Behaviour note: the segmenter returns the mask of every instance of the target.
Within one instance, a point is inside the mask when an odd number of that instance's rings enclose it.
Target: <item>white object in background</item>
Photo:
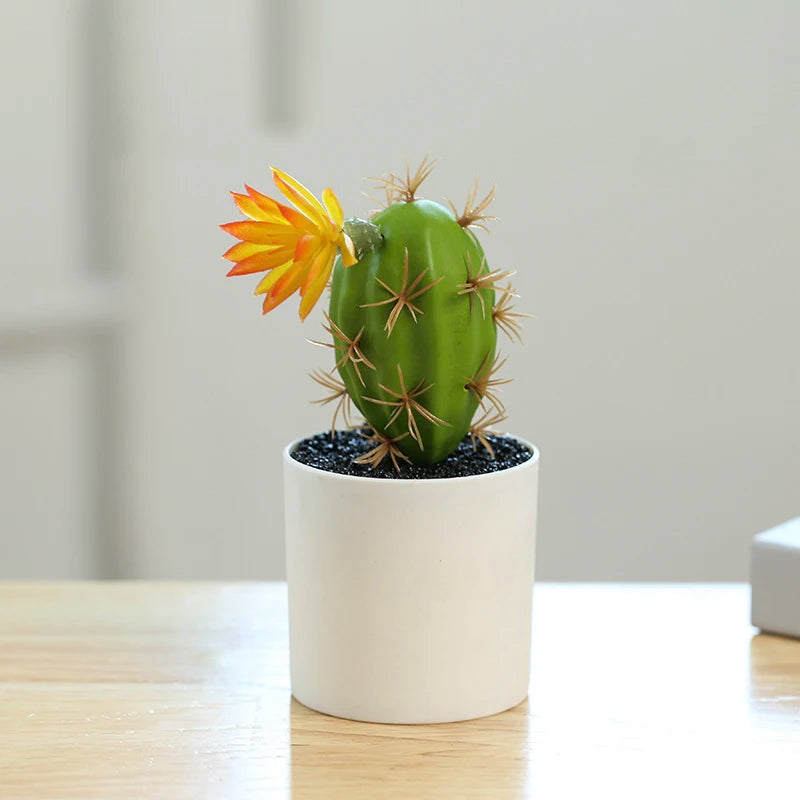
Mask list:
[[[754,536],[751,552],[751,623],[766,632],[800,637],[800,517]]]
[[[346,476],[305,466],[290,457],[295,442],[283,452],[292,694],[303,704],[328,714],[357,720],[388,723],[428,723],[457,721],[498,713],[522,702],[528,695],[537,493],[538,451],[529,444],[533,456],[521,465],[495,473],[447,479],[399,480]]]

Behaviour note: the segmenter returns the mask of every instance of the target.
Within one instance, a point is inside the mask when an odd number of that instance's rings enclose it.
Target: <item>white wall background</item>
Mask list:
[[[542,448],[538,576],[545,579],[738,580],[747,577],[747,545],[753,533],[800,513],[800,239],[797,234],[800,175],[800,5],[784,0],[673,3],[567,0],[529,4],[408,0],[401,7],[356,0],[181,2],[19,0],[2,6],[0,57],[7,71],[0,162],[3,244],[0,313],[0,575],[271,578],[282,576],[280,449],[289,439],[325,428],[328,413],[305,402],[317,393],[304,371],[327,364],[328,353],[304,343],[318,334],[318,315],[300,326],[293,301],[263,319],[249,278],[223,279],[228,238],[216,226],[237,216],[226,191],[247,182],[267,191],[269,163],[280,165],[317,191],[332,184],[350,215],[368,211],[361,176],[381,174],[429,152],[441,158],[425,196],[463,198],[476,175],[499,186],[496,210],[503,220],[484,244],[493,267],[515,268],[525,310],[533,311],[524,346],[509,347],[508,426]]]

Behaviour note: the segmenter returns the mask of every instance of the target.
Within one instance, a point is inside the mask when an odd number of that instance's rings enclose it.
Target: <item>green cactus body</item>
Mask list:
[[[375,430],[397,441],[397,447],[416,464],[431,464],[446,458],[465,436],[478,405],[478,393],[467,385],[495,357],[496,329],[492,314],[495,291],[491,285],[465,292],[464,286],[472,277],[489,273],[482,249],[474,235],[459,224],[445,207],[427,200],[394,203],[371,219],[382,235],[384,241],[347,269],[338,260],[334,270],[329,314],[333,323],[352,341],[361,332],[358,345],[363,361],[345,357],[349,346],[334,336],[340,375],[354,403]],[[390,333],[386,325],[403,287],[406,255],[408,259],[406,294],[416,309],[401,307]],[[410,401],[402,400],[401,374],[408,394]]]

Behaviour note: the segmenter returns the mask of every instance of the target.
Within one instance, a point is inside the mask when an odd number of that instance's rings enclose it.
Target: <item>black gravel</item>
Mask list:
[[[516,439],[506,436],[486,435],[496,454],[494,459],[480,443],[474,452],[470,437],[466,436],[451,455],[445,460],[433,465],[414,465],[399,460],[400,472],[396,471],[388,455],[376,468],[353,463],[353,459],[365,453],[374,447],[363,435],[355,431],[336,431],[332,439],[329,431],[302,440],[291,454],[298,462],[323,470],[347,475],[393,479],[424,479],[462,477],[500,471],[520,464],[532,457],[530,451]]]

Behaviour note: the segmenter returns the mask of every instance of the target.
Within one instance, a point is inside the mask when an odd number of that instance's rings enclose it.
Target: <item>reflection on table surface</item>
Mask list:
[[[651,796],[704,793],[774,791],[779,798],[794,781],[794,765],[800,757],[800,641],[752,634],[745,586],[670,586],[544,585],[536,588],[531,693],[529,700],[508,712],[481,720],[438,726],[388,726],[350,722],[319,714],[292,700],[290,707],[292,796],[312,798],[323,786],[327,797],[583,797],[613,784],[616,796]]]

